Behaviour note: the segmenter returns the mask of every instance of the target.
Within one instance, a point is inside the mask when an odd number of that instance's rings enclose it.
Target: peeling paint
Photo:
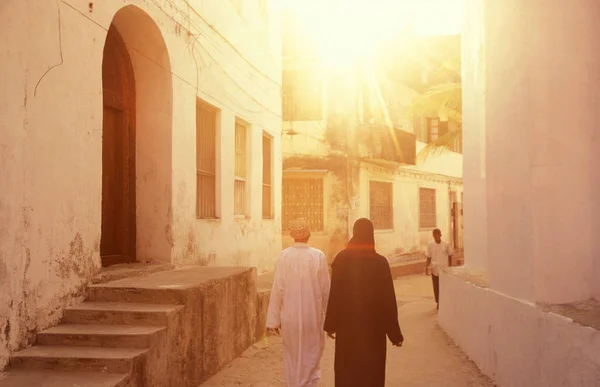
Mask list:
[[[9,188],[0,192],[0,339],[0,371],[5,366],[8,355],[30,343],[37,332],[57,322],[65,307],[81,299],[87,284],[100,268],[100,249],[102,182],[102,56],[106,31],[94,28],[84,31],[85,39],[73,39],[73,31],[63,31],[64,38],[76,43],[72,48],[81,54],[64,63],[62,70],[44,79],[46,85],[35,98],[28,98],[28,77],[45,69],[49,57],[56,54],[55,36],[36,33],[42,31],[56,31],[56,18],[48,18],[44,9],[30,10],[25,2],[15,2],[9,13],[0,15],[1,24],[12,31],[13,37],[5,48],[18,59],[3,87],[11,92],[0,98],[0,104],[14,112],[0,141],[0,186]],[[190,193],[195,191],[195,169],[190,161],[195,157],[195,141],[189,141],[195,130],[195,111],[186,101],[197,98],[173,83],[169,72],[150,64],[146,74],[151,82],[142,82],[142,65],[136,63],[136,87],[142,88],[135,106],[155,109],[137,119],[141,135],[136,140],[136,156],[144,159],[136,165],[136,202],[138,255],[140,259],[163,260],[176,264],[218,265],[231,262],[236,251],[240,251],[240,261],[271,267],[281,243],[272,230],[278,230],[279,212],[275,211],[276,220],[264,222],[260,219],[242,230],[225,222],[206,226],[199,223],[195,216],[194,199]],[[174,66],[186,71],[194,69],[194,60],[187,51],[181,51],[181,38],[165,33],[171,24],[170,19],[144,2],[125,1],[148,20],[133,46],[145,46],[147,54],[158,60],[173,61]],[[221,119],[229,114],[232,131],[235,112],[250,111],[223,98],[223,75],[217,66],[201,75],[215,81],[201,86],[201,94],[215,97],[210,101],[219,107]],[[243,113],[243,119],[269,132],[274,138],[275,160],[279,160],[281,124],[278,112]],[[97,19],[118,21],[117,10],[127,4],[91,1],[84,3]],[[253,63],[275,79],[281,68],[270,63],[270,55]],[[280,93],[275,86],[260,96],[261,102],[277,109]],[[263,40],[252,43],[261,49],[278,49],[280,42]],[[164,37],[163,51],[150,52],[154,37]],[[206,18],[228,18],[218,6],[207,13]],[[234,40],[247,37],[248,28],[230,30]],[[163,78],[169,81],[166,90],[151,88]],[[63,21],[68,24],[80,16],[64,14]],[[281,172],[278,165],[273,171],[275,183],[279,181]],[[277,192],[273,207],[279,208]],[[17,22],[25,18],[32,19],[31,23]],[[122,28],[134,34],[137,28]],[[55,109],[43,109],[54,102]],[[269,83],[257,78],[254,83]],[[220,179],[229,171],[222,169]],[[81,108],[73,112],[74,104]],[[161,32],[155,25],[164,26]]]
[[[93,264],[93,257],[97,247],[87,248],[85,247],[80,233],[76,233],[73,239],[69,244],[68,251],[54,256],[51,265],[55,267],[55,271],[59,278],[67,279],[72,277],[79,278],[91,278],[94,274],[96,270]]]

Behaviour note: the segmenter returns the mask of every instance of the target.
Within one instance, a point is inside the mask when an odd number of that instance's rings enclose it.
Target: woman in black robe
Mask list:
[[[363,218],[354,223],[353,236],[346,249],[337,255],[332,265],[331,289],[324,328],[330,337],[335,338],[335,387],[377,387],[385,385],[386,350],[386,335],[395,346],[401,346],[404,339],[399,326],[396,300],[390,267],[386,258],[375,252],[374,227],[370,220]]]

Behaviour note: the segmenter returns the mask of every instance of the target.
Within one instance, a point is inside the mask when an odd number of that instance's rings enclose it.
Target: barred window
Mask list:
[[[419,215],[419,225],[421,229],[429,229],[437,227],[436,212],[436,190],[427,188],[419,188],[419,206],[420,210]]]
[[[197,187],[197,218],[217,218],[216,207],[216,136],[217,110],[203,102],[198,100],[196,108],[196,141]]]
[[[374,225],[375,229],[394,229],[393,218],[393,183],[386,182],[370,181],[369,184],[369,194],[370,218]]]
[[[291,221],[300,218],[306,218],[313,232],[324,231],[324,211],[323,178],[293,178],[284,178],[282,188],[282,230],[288,230]]]
[[[268,134],[264,133],[262,142],[263,162],[262,198],[262,215],[263,219],[271,219],[273,216],[272,193],[273,192],[272,185],[272,138]]]
[[[247,176],[247,126],[242,122],[236,120],[235,127],[235,159],[234,194],[234,215],[239,216],[243,216],[247,215],[247,186],[246,182]]]

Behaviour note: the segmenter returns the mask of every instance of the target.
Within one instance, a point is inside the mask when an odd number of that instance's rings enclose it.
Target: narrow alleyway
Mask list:
[[[493,387],[493,383],[479,372],[475,365],[466,358],[459,348],[455,346],[437,324],[435,305],[432,295],[430,279],[423,275],[402,278],[395,282],[400,322],[405,338],[405,342],[403,348],[388,347],[387,386],[460,387],[472,386],[481,387]],[[284,386],[283,367],[281,353],[281,341],[279,337],[269,337],[250,348],[239,358],[227,366],[218,374],[204,383],[201,387],[246,386],[265,387]],[[327,345],[322,361],[324,387],[334,387],[333,361],[334,343],[327,338]]]

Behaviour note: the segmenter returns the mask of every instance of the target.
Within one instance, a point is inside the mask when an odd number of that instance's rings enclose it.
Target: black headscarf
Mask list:
[[[368,249],[375,249],[374,227],[372,222],[366,218],[359,218],[355,223],[353,227],[353,235],[349,242],[348,246],[349,248]]]

